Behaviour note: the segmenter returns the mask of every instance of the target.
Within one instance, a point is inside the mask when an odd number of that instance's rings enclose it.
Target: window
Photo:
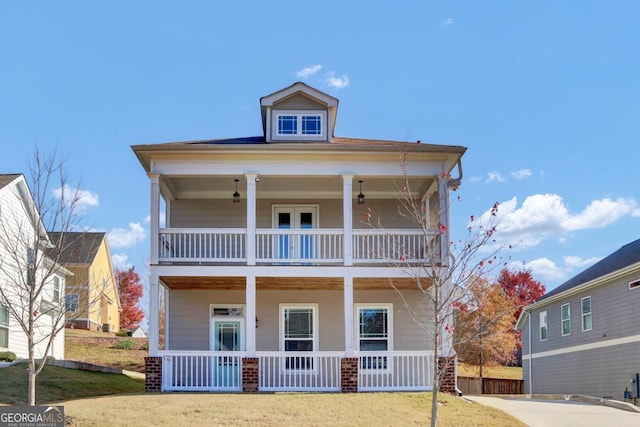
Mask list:
[[[317,349],[317,341],[318,337],[317,328],[317,305],[310,305],[281,305],[281,350],[288,352],[311,352]],[[311,357],[299,356],[285,357],[284,365],[284,369],[291,370],[313,370],[313,360]]]
[[[79,301],[79,297],[78,294],[69,294],[65,295],[65,310],[68,312],[72,313],[76,313],[78,310]]]
[[[582,319],[582,331],[588,331],[592,330],[592,315],[591,302],[591,298],[592,297],[588,296],[581,299]]]
[[[60,281],[58,277],[54,277],[53,282],[53,302],[59,302],[60,298]]]
[[[547,323],[547,311],[543,311],[539,313],[539,319],[540,337],[540,341],[546,341],[548,336]]]
[[[324,130],[326,118],[326,112],[322,111],[310,111],[301,112],[291,111],[284,111],[274,114],[274,125],[276,138],[286,139],[289,138],[303,138],[316,139],[324,137]]]
[[[562,335],[564,336],[569,335],[571,331],[570,322],[570,305],[568,302],[567,304],[563,304],[561,307],[561,319]]]
[[[8,348],[9,328],[9,315],[8,308],[0,305],[0,348]]]
[[[630,291],[632,289],[640,288],[640,280],[637,280],[629,282],[629,287]]]
[[[363,351],[378,352],[391,350],[391,323],[392,304],[386,304],[384,305],[357,305],[357,330],[358,350]],[[360,369],[387,370],[387,357],[380,355],[367,355],[360,358]]]
[[[35,282],[35,251],[31,248],[27,248],[27,286],[34,286]]]

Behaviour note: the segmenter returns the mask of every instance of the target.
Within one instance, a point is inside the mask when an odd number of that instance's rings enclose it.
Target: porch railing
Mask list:
[[[255,237],[255,258],[258,263],[310,265],[325,264],[338,264],[344,262],[344,231],[340,229],[319,229],[257,229]],[[162,228],[159,232],[158,258],[159,262],[177,262],[240,263],[247,261],[247,230],[242,228],[220,229],[194,228]],[[431,248],[437,249],[439,245],[439,235],[435,232],[425,235],[424,230],[402,229],[355,229],[352,236],[353,258],[354,263],[380,264],[421,262],[432,258]]]
[[[162,391],[242,391],[242,358],[245,352],[208,352],[186,351],[163,351],[162,356]]]
[[[427,391],[433,389],[433,352],[417,351],[362,352],[356,353],[359,358],[358,381],[358,391]]]
[[[258,352],[259,362],[259,390],[264,391],[341,391],[341,360],[344,356],[344,352]]]

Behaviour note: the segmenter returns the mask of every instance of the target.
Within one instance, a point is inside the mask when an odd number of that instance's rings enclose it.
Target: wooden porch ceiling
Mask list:
[[[343,290],[343,278],[339,277],[331,278],[297,277],[256,277],[256,290]],[[215,290],[244,290],[246,285],[246,279],[242,277],[199,277],[177,276],[161,277],[161,281],[172,290],[200,290],[204,289]],[[388,290],[394,287],[403,290],[417,289],[416,279],[410,278],[354,278],[354,290]],[[423,288],[427,288],[431,285],[429,279],[423,279]]]

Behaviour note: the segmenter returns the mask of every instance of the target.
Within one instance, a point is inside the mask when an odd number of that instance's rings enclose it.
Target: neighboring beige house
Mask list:
[[[146,390],[151,391],[341,391],[432,390],[432,356],[452,354],[450,338],[442,331],[435,331],[430,310],[415,280],[432,249],[443,255],[449,251],[449,187],[459,185],[464,147],[416,143],[334,137],[339,99],[299,82],[260,99],[263,132],[262,136],[132,146],[150,181],[151,219],[149,346]],[[399,194],[406,194],[425,219],[421,223],[401,214]],[[443,348],[432,348],[432,333],[443,333]],[[433,261],[447,269],[447,256]],[[160,212],[166,210],[165,227],[161,228]]]
[[[36,303],[34,330],[34,349],[36,358],[51,356],[58,358],[64,358],[64,328],[56,336],[47,352],[46,348],[53,330],[62,328],[62,312],[65,288],[65,278],[70,272],[57,265],[44,255],[51,244],[23,174],[0,174],[0,352],[10,351],[16,354],[18,358],[28,358],[28,338],[20,324],[28,324],[29,309],[24,310],[28,303],[25,292],[28,286],[27,277],[35,277],[36,288],[44,281],[44,287]]]
[[[113,270],[107,237],[104,232],[89,232],[59,233],[49,233],[53,240],[57,242],[64,237],[65,241],[59,260],[74,275],[67,278],[67,293],[65,299],[65,303],[67,314],[67,327],[107,332],[116,332],[120,327],[120,313],[122,309]]]

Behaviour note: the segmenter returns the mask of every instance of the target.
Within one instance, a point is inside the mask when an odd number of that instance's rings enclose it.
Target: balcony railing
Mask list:
[[[243,352],[209,352],[187,351],[165,351],[162,355],[162,391],[242,391],[242,360]]]
[[[264,264],[299,265],[338,264],[345,262],[344,249],[344,231],[340,229],[257,229],[255,237],[255,262]],[[242,228],[226,229],[176,228],[167,228],[159,230],[158,262],[238,263],[245,263],[250,257],[247,251],[247,230]],[[409,229],[356,229],[352,233],[353,263],[383,264],[406,262],[411,263],[432,259],[431,250],[439,246],[439,235],[433,231],[426,234],[423,230]]]

